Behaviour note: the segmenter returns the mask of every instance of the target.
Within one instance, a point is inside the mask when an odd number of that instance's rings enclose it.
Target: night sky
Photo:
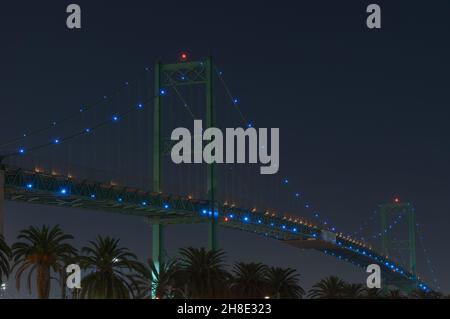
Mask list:
[[[321,213],[350,234],[380,205],[398,196],[415,206],[427,253],[443,292],[450,292],[450,267],[448,229],[450,225],[450,150],[448,146],[450,110],[450,1],[349,1],[221,1],[96,1],[18,1],[2,4],[0,11],[0,142],[22,134],[24,130],[37,128],[57,117],[61,118],[83,104],[95,100],[160,59],[167,62],[173,62],[181,50],[187,50],[193,59],[211,54],[226,76],[228,84],[239,98],[243,112],[257,127],[279,127],[281,136],[280,171],[278,179],[288,178],[291,184],[295,183]],[[19,230],[31,225],[60,224],[64,230],[75,235],[78,247],[99,234],[117,236],[144,261],[151,253],[151,228],[139,218],[93,212],[61,209],[8,202],[6,206],[6,238],[11,244]],[[275,241],[236,231],[221,229],[220,244],[227,252],[229,261],[261,261],[269,264],[296,268],[302,276],[302,284],[307,288],[325,275],[336,274],[350,281],[365,282],[365,273],[317,252],[297,250]],[[207,233],[206,226],[171,226],[168,235],[168,252],[173,255],[178,247],[206,245]],[[378,3],[382,8],[382,30],[369,30],[366,26],[366,8],[369,3]],[[66,6],[74,2],[82,8],[82,30],[66,29]],[[434,283],[422,248],[418,244],[419,272],[428,282]],[[252,190],[256,193],[264,191],[253,184]],[[121,137],[120,143],[127,144],[126,137]]]

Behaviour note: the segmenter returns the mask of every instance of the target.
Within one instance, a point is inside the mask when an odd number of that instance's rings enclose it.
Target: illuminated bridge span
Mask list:
[[[153,93],[145,94],[142,89],[149,86],[146,80],[134,84],[128,81],[111,97],[105,96],[94,104],[77,109],[73,114],[64,116],[60,121],[51,120],[43,127],[24,133],[0,145],[0,233],[3,227],[4,200],[64,207],[104,211],[143,217],[152,225],[152,257],[157,266],[164,256],[163,237],[166,224],[207,223],[209,232],[208,239],[209,249],[218,249],[217,237],[218,226],[232,228],[268,237],[301,249],[313,249],[363,268],[375,263],[381,266],[385,282],[405,290],[420,289],[427,291],[432,289],[416,276],[415,235],[415,212],[406,204],[395,202],[381,209],[382,231],[376,239],[382,239],[382,252],[377,251],[368,243],[356,240],[354,236],[345,235],[322,223],[300,217],[304,212],[296,208],[292,209],[296,216],[289,217],[227,204],[226,199],[241,196],[241,200],[252,196],[251,192],[256,186],[271,193],[279,191],[280,186],[262,187],[259,181],[242,171],[233,170],[230,175],[230,167],[212,164],[194,168],[193,174],[185,166],[181,168],[164,158],[172,142],[165,137],[171,134],[167,128],[176,122],[175,127],[190,127],[193,119],[203,119],[207,127],[221,127],[216,119],[226,120],[228,109],[236,110],[244,126],[251,127],[255,124],[247,120],[239,106],[239,100],[231,94],[219,70],[215,66],[211,58],[189,62],[187,54],[181,54],[178,62],[169,64],[156,63],[154,71]],[[120,173],[134,168],[140,178],[145,179],[151,161],[152,172],[141,186],[125,187],[105,183],[109,178],[102,175],[96,178],[89,172],[86,178],[71,178],[68,174],[44,173],[52,170],[33,169],[36,163],[13,163],[14,159],[25,160],[34,154],[52,149],[51,156],[63,150],[64,145],[70,145],[67,158],[94,156],[101,157],[92,167],[102,167],[117,162],[122,165],[112,170]],[[392,257],[393,242],[387,234],[391,227],[389,221],[393,212],[400,209],[408,212],[409,241],[406,248],[409,252],[409,262],[398,264]],[[197,195],[170,195],[168,189],[174,194],[190,194],[178,187],[184,183],[189,192],[196,188],[196,181],[202,178]],[[218,99],[215,82],[223,85],[226,99]],[[128,122],[130,126],[127,132],[117,133],[117,124]],[[143,124],[152,128],[149,132],[135,131]],[[114,127],[114,131],[102,136],[104,126]],[[135,140],[127,140],[131,136],[145,136],[140,144]],[[228,107],[216,108],[221,100],[227,100]],[[297,201],[303,196],[295,190],[293,198]],[[130,114],[140,112],[142,116],[133,119]],[[137,182],[133,179],[121,185],[133,185]],[[108,153],[108,146],[115,147],[115,153]],[[140,158],[144,164],[141,168],[135,165]],[[199,98],[191,104],[187,96]],[[238,188],[245,183],[255,183],[242,189]],[[133,164],[127,163],[127,158],[131,153]],[[165,183],[163,192],[163,167],[165,167]],[[60,162],[61,158],[52,158],[50,162]],[[200,86],[202,91],[187,92],[187,89],[197,90]],[[224,127],[235,127],[234,122]],[[274,201],[280,202],[279,196],[275,196]],[[309,202],[301,207],[310,208]],[[84,145],[85,141],[91,141],[91,145]],[[174,108],[181,100],[181,107]],[[285,178],[283,186],[290,182]],[[102,118],[101,122],[95,122],[97,118]],[[183,181],[182,174],[188,174]],[[225,114],[217,114],[225,109]],[[268,207],[266,203],[258,206]],[[146,149],[152,144],[151,150]]]
[[[205,222],[216,219],[222,227],[233,228],[272,238],[292,246],[303,249],[314,249],[352,264],[365,269],[369,265],[375,263],[381,266],[383,278],[399,287],[413,287],[429,290],[428,286],[419,280],[411,273],[390,259],[379,254],[368,244],[321,227],[311,222],[298,217],[279,216],[268,212],[261,212],[222,204],[215,212],[211,212],[209,201],[182,197],[101,183],[84,180],[80,181],[70,178],[32,171],[25,171],[19,168],[4,167],[5,176],[5,195],[7,200],[29,203],[41,204],[62,207],[95,210],[143,217],[151,223],[160,225]],[[156,251],[162,248],[154,247]],[[156,241],[154,245],[160,242]]]

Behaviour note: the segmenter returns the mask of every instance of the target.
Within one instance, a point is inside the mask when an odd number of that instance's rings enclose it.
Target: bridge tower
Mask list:
[[[408,257],[408,266],[411,273],[416,278],[417,274],[416,267],[416,221],[415,210],[412,204],[408,203],[402,203],[399,197],[395,197],[391,203],[385,204],[379,206],[379,212],[381,220],[381,250],[384,255],[391,256],[400,250],[406,252]],[[394,237],[392,233],[388,231],[392,221],[400,215],[407,220],[408,229],[407,230],[407,238],[400,238]]]
[[[177,63],[164,64],[160,62],[156,62],[154,71],[155,77],[154,83],[153,144],[153,192],[162,192],[163,164],[164,146],[165,140],[163,136],[162,123],[164,112],[162,102],[165,94],[165,90],[179,86],[194,85],[205,85],[206,113],[206,128],[212,127],[216,126],[216,115],[214,99],[214,68],[212,56],[200,61],[187,61],[187,53],[182,53]],[[209,249],[213,250],[217,249],[218,220],[214,213],[218,210],[217,201],[217,169],[215,164],[209,164],[207,170],[207,176],[206,191],[210,204],[210,209],[213,213],[208,226],[208,243]],[[164,225],[156,222],[152,225],[153,230],[152,247],[152,257],[158,268],[164,256]]]

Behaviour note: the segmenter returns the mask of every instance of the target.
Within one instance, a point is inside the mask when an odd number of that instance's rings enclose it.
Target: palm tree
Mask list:
[[[267,271],[266,278],[267,276],[267,291],[270,297],[274,297],[280,299],[295,299],[302,298],[305,293],[304,289],[300,286],[299,281],[299,275],[297,274],[295,269],[289,268],[270,267]]]
[[[31,278],[34,272],[37,271],[36,280],[38,298],[43,299],[48,299],[51,287],[51,271],[55,272],[59,277],[61,281],[65,273],[65,266],[68,260],[76,254],[76,249],[65,241],[73,239],[73,236],[63,233],[59,226],[59,224],[51,228],[47,226],[43,226],[39,229],[32,226],[25,230],[21,231],[18,237],[19,242],[15,243],[12,247],[14,264],[12,269],[16,269],[16,286],[19,291],[23,273],[28,270],[27,284],[30,295],[31,293]]]
[[[148,260],[148,267],[144,267],[143,271],[135,278],[135,282],[140,298],[149,299],[153,297],[153,293],[157,299],[164,299],[173,298],[178,296],[183,297],[183,293],[180,277],[181,274],[179,262],[178,260],[173,260],[166,262],[161,262],[159,265],[159,270],[154,261]]]
[[[3,279],[8,277],[8,276],[10,272],[10,266],[11,250],[10,248],[4,240],[4,236],[0,235],[0,284],[3,283]]]
[[[405,296],[401,290],[397,289],[391,289],[393,290],[389,290],[385,295],[386,298],[391,299],[404,299],[405,297]]]
[[[381,289],[375,288],[366,288],[365,291],[364,298],[369,299],[380,299],[384,297]]]
[[[343,298],[352,299],[357,299],[362,297],[364,292],[365,292],[365,288],[363,284],[353,283],[345,283],[342,292],[342,296]]]
[[[333,299],[342,298],[345,285],[345,282],[337,277],[333,276],[330,276],[323,279],[317,283],[313,285],[312,289],[309,291],[308,296],[315,299]]]
[[[83,256],[80,257],[80,267],[90,272],[81,280],[81,290],[78,297],[84,298],[105,299],[128,299],[135,296],[136,284],[135,278],[136,274],[144,272],[144,265],[137,261],[137,257],[126,248],[119,246],[119,240],[113,238],[100,236],[94,241],[90,241],[88,246],[82,248]]]
[[[267,286],[266,274],[267,272],[267,266],[260,263],[241,263],[243,262],[234,264],[232,272],[233,273],[232,286],[233,295],[240,298],[264,298]]]
[[[225,253],[221,250],[214,250],[208,251],[204,248],[198,249],[192,248],[180,249],[181,258],[180,264],[184,282],[185,282],[188,288],[186,297],[195,298],[215,298],[227,296],[228,291],[227,286],[231,276],[226,272],[224,262]]]
[[[441,299],[443,295],[441,293],[432,291],[425,291],[420,289],[416,289],[411,292],[409,296],[414,299]]]

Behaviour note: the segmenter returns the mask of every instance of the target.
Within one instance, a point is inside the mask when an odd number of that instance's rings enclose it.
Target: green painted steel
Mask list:
[[[160,84],[161,80],[160,64],[158,61],[155,65],[154,94],[153,135],[153,191],[156,193],[160,193],[162,189],[162,115],[161,96],[160,92],[161,88]],[[159,273],[160,269],[160,265],[163,261],[164,253],[164,226],[159,222],[152,224],[152,259],[155,265],[155,269]],[[152,296],[156,297],[155,291],[152,291]],[[156,278],[156,274],[153,274],[153,281]]]
[[[213,127],[216,125],[216,115],[214,99],[214,66],[212,57],[209,57],[204,60],[188,62],[184,62],[164,64],[159,63],[155,69],[155,82],[158,82],[155,86],[155,94],[159,97],[154,101],[158,106],[158,111],[155,111],[155,116],[161,116],[162,112],[161,107],[161,99],[159,92],[161,88],[168,88],[180,86],[184,86],[205,85],[206,115],[206,128]],[[218,210],[217,199],[218,177],[216,164],[209,164],[207,169],[206,196],[210,203],[209,211],[215,212]],[[208,227],[208,248],[215,251],[218,247],[218,223],[217,218],[211,218]],[[155,140],[158,139],[158,143],[161,143],[161,119],[159,119],[154,128]],[[158,172],[157,178],[161,181],[161,164],[157,168],[154,163],[154,174]],[[161,163],[161,151],[154,149],[158,152],[158,162]]]
[[[208,165],[207,172],[207,197],[211,204],[210,212],[213,212],[209,227],[208,236],[208,248],[211,250],[218,250],[218,223],[215,212],[219,209],[216,204],[216,198],[218,183],[218,177],[216,164],[213,163]],[[212,57],[210,57],[205,61],[206,77],[206,124],[207,128],[216,126],[216,114],[214,96],[214,66]]]
[[[153,192],[158,193],[162,192],[163,157],[163,133],[162,126],[163,112],[161,90],[169,87],[173,87],[183,85],[191,85],[204,84],[206,87],[206,123],[207,127],[215,126],[216,120],[216,116],[214,106],[214,97],[213,82],[214,68],[212,58],[209,58],[205,61],[187,62],[167,64],[157,62],[155,66],[154,95],[153,162]],[[159,218],[148,219],[152,224],[152,258],[158,271],[160,263],[164,260],[164,226]],[[217,177],[216,168],[214,164],[208,165],[207,176],[207,197],[210,203],[209,209],[214,212],[218,209],[216,207]],[[208,236],[208,245],[210,249],[217,250],[217,242],[218,224],[217,219],[213,217],[209,223]],[[183,74],[183,80],[180,81],[180,74]]]
[[[409,246],[409,258],[410,272],[415,276],[417,276],[416,253],[416,219],[415,212],[414,208],[412,208],[408,215],[408,224]]]
[[[155,65],[154,92],[154,103],[153,126],[153,187],[153,191],[157,193],[161,191],[162,173],[162,116],[161,97],[160,92],[161,88],[160,84],[161,78],[161,74],[160,70],[161,66],[158,61]]]
[[[211,219],[209,215],[210,201],[206,200],[192,199],[126,187],[75,179],[11,167],[5,167],[5,198],[12,201],[61,207],[103,211],[142,217],[153,224],[162,225],[177,223],[203,222],[209,224]],[[364,269],[370,264],[378,263],[383,271],[383,276],[400,288],[409,287],[416,287],[420,282],[415,275],[405,269],[400,272],[389,267],[394,262],[363,243],[337,233],[335,243],[325,243],[331,248],[323,248],[322,232],[330,230],[322,227],[300,217],[287,217],[220,204],[219,208],[218,225],[248,232],[263,236],[296,246],[296,243],[318,243],[312,248],[321,252]],[[61,189],[66,189],[65,195],[61,194]],[[161,231],[156,239],[161,239]]]
[[[416,255],[416,227],[415,210],[412,204],[408,203],[394,202],[378,206],[379,210],[381,222],[381,252],[386,256],[392,256],[398,250],[406,251],[408,255],[408,263],[407,267],[409,272],[413,278],[417,278]],[[389,226],[393,219],[400,215],[408,219],[408,233],[407,238],[399,238],[398,233],[394,238],[391,233],[392,232],[387,231]]]

